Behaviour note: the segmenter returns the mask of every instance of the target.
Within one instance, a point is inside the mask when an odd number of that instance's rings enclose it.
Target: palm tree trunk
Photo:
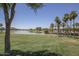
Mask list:
[[[2,32],[2,27],[0,27],[0,32]]]
[[[5,23],[6,27],[5,34],[5,50],[4,48],[5,52],[5,55],[9,55],[10,49],[10,22],[8,10],[7,3],[5,3],[3,4],[3,8],[5,19]]]
[[[70,22],[70,37],[71,35],[71,26],[72,24],[70,20]]]
[[[68,23],[67,21],[67,31],[66,35],[68,36],[68,32],[69,28]]]
[[[3,32],[3,29],[1,29],[1,32]]]
[[[63,34],[64,32],[64,25],[63,27]]]
[[[9,55],[10,51],[10,24],[8,24],[10,23],[6,24],[6,28],[5,35],[5,54],[8,55]]]
[[[75,25],[74,27],[75,22],[73,18],[73,34],[75,37]]]
[[[59,27],[59,23],[58,25],[58,36],[59,34],[60,30]]]
[[[14,18],[15,10],[16,3],[13,4],[11,10],[11,14],[9,15],[7,3],[3,3],[3,6],[2,4],[4,13],[5,19],[6,28],[5,35],[5,50],[4,48],[5,52],[5,55],[9,55],[10,53],[10,26],[13,19]]]

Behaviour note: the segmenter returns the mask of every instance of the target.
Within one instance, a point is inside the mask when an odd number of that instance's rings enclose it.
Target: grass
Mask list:
[[[15,35],[11,34],[11,50],[15,50],[28,51],[36,51],[43,50],[47,50],[51,52],[55,52],[60,54],[68,56],[68,55],[72,56],[79,55],[79,39],[74,38],[70,37],[64,37],[66,36],[59,37],[55,35],[48,35],[50,34],[44,35]],[[0,34],[0,53],[3,53],[4,51],[4,34]]]

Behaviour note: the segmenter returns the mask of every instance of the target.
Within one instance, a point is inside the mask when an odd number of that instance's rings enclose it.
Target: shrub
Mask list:
[[[49,33],[47,29],[43,31],[45,32],[43,33],[48,34]]]

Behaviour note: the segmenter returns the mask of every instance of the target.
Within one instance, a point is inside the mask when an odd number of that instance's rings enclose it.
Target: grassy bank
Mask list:
[[[59,37],[55,35],[15,35],[11,34],[11,50],[15,50],[26,51],[36,51],[49,50],[47,51],[58,53],[64,55],[79,55],[79,39],[76,39],[63,36],[65,37]],[[4,34],[0,34],[0,53],[3,53],[4,51]]]

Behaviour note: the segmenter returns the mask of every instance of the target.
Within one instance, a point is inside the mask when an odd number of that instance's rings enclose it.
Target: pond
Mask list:
[[[32,35],[30,34],[37,35],[44,35],[44,33],[35,33],[28,31],[16,30],[18,31],[14,31],[14,34],[25,34]]]

